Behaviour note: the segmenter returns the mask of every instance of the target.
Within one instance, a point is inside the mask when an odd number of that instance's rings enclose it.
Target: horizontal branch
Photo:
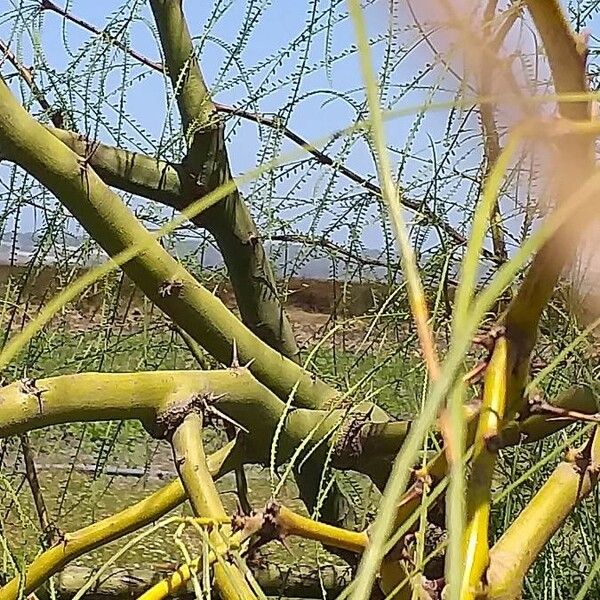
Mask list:
[[[122,191],[140,196],[179,210],[183,209],[190,200],[201,196],[203,192],[192,177],[186,172],[182,164],[169,162],[161,159],[157,159],[142,153],[134,152],[90,140],[74,132],[49,126],[45,126],[48,130],[78,155],[86,158],[87,162],[98,174],[105,183]]]
[[[507,424],[502,430],[499,437],[499,445],[504,446],[509,446],[521,443],[532,443],[547,437],[571,424],[574,420],[563,417],[558,417],[548,414],[531,414],[519,421],[513,421]],[[592,387],[582,385],[569,388],[547,403],[558,410],[574,411],[588,415],[596,415],[598,408],[598,395]]]
[[[74,420],[125,418],[154,418],[163,411],[179,407],[191,398],[199,396],[213,400],[211,407],[235,420],[252,432],[251,443],[247,443],[242,434],[235,443],[209,457],[209,468],[213,475],[225,473],[242,461],[268,462],[273,433],[285,410],[285,404],[257,382],[245,368],[225,371],[153,372],[129,374],[88,373],[35,380],[18,381],[0,389],[0,437],[39,427]],[[162,517],[185,499],[185,491],[177,479],[141,502],[93,525],[67,535],[64,542],[41,554],[28,569],[26,594],[31,592],[49,576],[77,557]],[[382,416],[373,406],[370,420],[353,420],[344,430],[347,435],[335,441],[334,466],[359,470],[385,483],[385,474],[405,438],[409,422],[373,422],[373,418]],[[346,413],[342,411],[328,412],[293,408],[285,419],[278,446],[277,463],[284,462],[311,431],[314,444],[328,439]],[[535,441],[567,425],[569,421],[549,419],[544,415],[534,415],[513,427],[511,436],[502,439],[504,445]],[[580,387],[563,393],[553,404],[590,412],[597,410],[592,388]],[[419,482],[399,508],[398,524],[404,523],[419,505],[421,494],[416,492]],[[442,452],[429,466],[428,474],[434,486],[445,474],[445,456]],[[11,581],[0,593],[0,600],[15,600],[19,584]],[[348,543],[354,550],[362,544],[360,534],[349,534]],[[290,535],[308,524],[290,519]],[[321,528],[317,533],[321,537],[328,531]],[[328,452],[328,444],[323,444],[323,453]]]
[[[160,371],[129,373],[85,373],[41,379],[22,379],[0,389],[0,437],[24,433],[33,429],[72,422],[133,419],[140,420],[148,430],[161,437],[167,434],[171,416],[194,409],[203,409],[206,418],[226,418],[248,431],[249,442],[245,451],[245,462],[269,464],[273,435],[281,419],[285,417],[277,449],[277,463],[281,464],[289,459],[297,447],[309,436],[311,441],[307,448],[317,447],[316,458],[322,457],[333,446],[333,467],[356,469],[379,480],[385,479],[393,458],[400,448],[410,427],[410,421],[389,422],[385,412],[371,403],[358,404],[352,413],[345,409],[327,411],[297,408],[287,409],[286,404],[256,380],[248,369],[240,367],[226,370],[200,371]]]
[[[340,468],[355,468],[375,477],[372,461],[386,471],[409,431],[411,421],[389,421],[385,412],[370,403],[359,404],[350,412],[344,408],[329,411],[298,408],[287,409],[286,404],[256,380],[246,367],[223,370],[203,371],[158,371],[127,373],[84,373],[40,379],[21,379],[0,389],[0,437],[25,433],[34,429],[65,423],[104,420],[137,419],[156,435],[164,435],[164,426],[170,412],[193,407],[203,407],[207,418],[225,417],[245,429],[252,441],[246,450],[246,462],[264,463],[269,460],[272,437],[279,422],[285,416],[278,446],[277,463],[285,462],[308,435],[315,446],[324,441],[322,452],[326,452],[329,445],[334,444],[333,464]],[[523,442],[533,442],[554,433],[570,423],[569,419],[558,419],[551,415],[531,415],[523,421],[510,423],[500,435],[501,445],[505,446]],[[553,406],[590,414],[596,414],[596,391],[588,386],[577,386],[564,392],[551,402]],[[431,476],[444,476],[445,467],[432,471]],[[468,409],[469,422],[476,413],[473,409]]]
[[[294,598],[320,598],[324,587],[328,597],[337,597],[352,580],[352,569],[346,566],[328,565],[319,567],[301,563],[285,566],[271,562],[250,567],[253,575],[261,588],[267,596]],[[136,598],[168,574],[156,567],[151,569],[135,568],[116,568],[109,571],[88,592],[83,598],[92,597],[96,599],[116,600],[118,598]],[[66,600],[72,598],[75,594],[89,579],[95,570],[86,567],[71,566],[60,573],[56,583],[58,597]],[[190,585],[185,592],[179,592],[184,600],[195,600],[195,595]]]
[[[282,506],[278,506],[276,510],[275,523],[282,536],[299,536],[303,538],[318,541],[324,545],[340,548],[355,553],[362,553],[368,544],[369,539],[367,532],[357,532],[345,530],[302,516]]]

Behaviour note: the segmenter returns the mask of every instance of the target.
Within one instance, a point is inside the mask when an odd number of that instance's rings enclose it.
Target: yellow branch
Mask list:
[[[283,506],[278,508],[276,520],[277,525],[281,530],[284,535],[293,535],[320,542],[324,545],[333,547],[357,553],[362,553],[367,545],[369,540],[367,533],[350,531],[342,528],[322,523],[300,515]]]
[[[322,523],[300,515],[283,506],[270,504],[263,513],[252,518],[254,526],[235,533],[229,538],[228,545],[222,543],[216,547],[216,553],[222,554],[229,549],[237,549],[252,534],[258,531],[257,523],[264,523],[264,516],[268,513],[278,533],[284,537],[289,534],[320,542],[325,545],[359,553],[363,552],[368,542],[368,536],[366,532],[354,532]],[[186,565],[182,565],[174,572],[141,595],[138,600],[162,600],[182,590],[189,582],[193,573],[197,571],[203,562],[199,558]],[[208,560],[209,564],[213,564],[217,558],[214,548],[209,555]]]
[[[187,496],[178,478],[136,504],[87,527],[64,535],[64,539],[47,550],[37,557],[26,570],[24,583],[22,586],[20,575],[15,577],[0,589],[0,600],[16,600],[21,592],[25,595],[31,594],[53,575],[62,570],[65,565],[84,554],[141,528],[159,519],[184,501]],[[235,443],[231,442],[223,448],[208,457],[209,471],[215,476],[222,474],[222,469]]]
[[[195,412],[189,412],[175,429],[171,441],[177,469],[196,516],[220,519],[227,517],[225,510],[209,469],[203,447],[202,432],[202,416]],[[221,597],[225,600],[254,600],[256,597],[244,575],[238,566],[224,561],[219,561],[214,567],[215,585]],[[225,527],[221,529],[214,529],[210,532],[209,539],[214,548],[218,548],[223,542],[229,548],[230,528]]]
[[[560,464],[491,550],[490,555],[490,564],[487,574],[489,600],[512,600],[521,597],[522,584],[525,574],[554,533],[561,527],[576,505],[592,491],[597,484],[600,465],[600,430],[596,428],[593,436],[584,447],[576,451],[571,451],[564,462]]]
[[[141,595],[137,600],[163,600],[176,594],[186,587],[192,576],[192,574],[198,571],[202,564],[202,558],[196,558],[188,564],[182,565],[174,572],[154,585]],[[229,546],[222,543],[216,548],[213,548],[206,559],[209,565],[213,565],[217,560],[219,555],[221,557],[230,550],[239,548],[244,538],[243,533],[239,532],[229,537]]]
[[[101,420],[139,419],[147,424],[154,422],[157,414],[165,404],[185,401],[199,395],[223,395],[230,402],[246,402],[251,398],[265,398],[266,389],[253,379],[248,370],[235,370],[209,371],[164,371],[129,373],[82,373],[35,380],[24,378],[0,389],[0,437],[18,434],[38,428],[64,423]]]
[[[506,403],[508,345],[505,337],[500,337],[496,342],[493,353],[485,374],[483,400],[475,437],[472,470],[466,494],[467,504],[467,517],[463,543],[463,562],[464,568],[460,596],[461,600],[470,600],[475,598],[481,587],[483,574],[489,563],[489,527],[491,496],[491,486],[496,457],[496,453],[492,444],[498,433],[503,421]]]

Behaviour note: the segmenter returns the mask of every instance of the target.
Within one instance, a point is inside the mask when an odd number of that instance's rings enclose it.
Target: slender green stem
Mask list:
[[[198,412],[193,411],[188,413],[174,431],[171,441],[176,465],[182,482],[196,516],[219,520],[227,519],[227,515],[208,467],[202,441],[202,417]],[[253,600],[256,596],[242,572],[237,566],[223,561],[215,565],[215,586],[224,600]],[[215,527],[209,537],[215,548],[221,543],[227,544],[231,533]]]

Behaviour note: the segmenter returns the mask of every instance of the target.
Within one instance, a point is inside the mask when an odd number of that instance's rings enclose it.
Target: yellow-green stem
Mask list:
[[[463,542],[463,574],[460,589],[460,600],[473,600],[483,587],[482,579],[489,562],[489,526],[491,499],[491,486],[496,457],[496,452],[492,445],[501,428],[505,410],[506,392],[508,345],[505,337],[500,337],[496,342],[491,359],[485,374],[483,398],[475,439],[471,474],[466,494],[467,508],[467,519]]]
[[[596,428],[590,441],[576,452],[571,452],[569,459],[560,464],[490,551],[490,564],[487,574],[489,600],[513,600],[521,597],[522,587],[525,574],[554,533],[562,526],[569,515],[581,500],[587,496],[597,484],[598,472],[600,465],[600,430]]]
[[[196,516],[214,519],[222,519],[227,517],[224,507],[208,467],[203,447],[202,432],[202,417],[198,412],[190,411],[174,431],[171,441],[176,465],[184,487]],[[252,600],[256,597],[244,575],[236,565],[220,560],[214,567],[215,583],[217,589],[224,600]],[[223,541],[227,546],[231,534],[223,527],[221,530],[213,529],[209,539],[216,549]]]

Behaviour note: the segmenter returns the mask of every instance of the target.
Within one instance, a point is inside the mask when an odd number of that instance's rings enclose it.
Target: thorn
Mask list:
[[[233,426],[247,434],[250,432],[242,425],[230,417],[213,406],[210,406],[209,411],[219,418],[233,425]]]
[[[234,337],[232,347],[232,359],[231,368],[236,369],[240,367],[239,359],[238,356],[236,339]]]
[[[289,545],[285,536],[279,536],[278,540],[283,546],[290,555],[292,557],[296,560],[297,558]]]
[[[476,383],[481,380],[486,369],[489,361],[487,359],[481,361],[473,368],[463,377],[463,382],[471,385]]]
[[[177,279],[173,279],[162,283],[159,288],[158,292],[161,297],[174,296],[178,296],[183,288],[183,282]]]

